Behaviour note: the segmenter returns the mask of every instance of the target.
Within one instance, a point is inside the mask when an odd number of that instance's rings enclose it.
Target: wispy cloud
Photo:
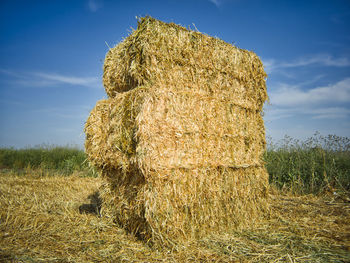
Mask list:
[[[343,57],[345,58],[336,58],[328,54],[318,54],[311,56],[307,56],[288,62],[279,62],[274,59],[264,59],[263,61],[265,68],[265,69],[268,74],[280,69],[302,67],[314,65],[315,66],[323,66],[342,67],[346,67],[350,66],[350,62],[349,58]]]
[[[217,6],[215,7],[219,7],[221,5],[221,1],[219,0],[208,0],[215,5]]]
[[[88,9],[92,12],[96,12],[99,9],[101,8],[101,3],[96,1],[97,0],[88,0],[87,7],[88,5]]]
[[[92,76],[85,77],[81,77],[54,73],[40,72],[17,72],[6,70],[0,69],[0,74],[5,75],[9,77],[7,81],[15,85],[26,87],[45,87],[58,86],[63,84],[67,85],[80,86],[92,88],[100,87],[100,83],[97,77],[90,77]]]
[[[300,58],[294,61],[287,63],[281,63],[280,66],[285,68],[292,67],[296,67],[312,65],[319,65],[328,66],[343,67],[350,66],[350,60],[347,58],[335,58],[327,54],[319,54],[317,55],[308,57]]]
[[[205,0],[208,1],[212,3],[218,8],[222,7],[225,4],[231,2],[231,3],[234,2],[236,3],[241,1],[239,0]]]
[[[295,112],[292,112],[288,109],[282,109],[271,106],[265,106],[264,112],[265,114],[265,121],[274,121],[276,120],[289,118],[295,115]]]
[[[10,76],[17,78],[22,78],[22,74],[17,73],[6,69],[0,69],[0,74]]]
[[[42,80],[47,81],[54,83],[59,83],[73,85],[83,86],[88,87],[92,87],[96,85],[97,81],[98,81],[96,77],[83,77],[69,76],[57,74],[39,72],[34,74]]]
[[[299,115],[309,116],[313,119],[333,119],[346,118],[350,117],[350,78],[346,78],[342,80],[327,86],[321,86],[306,90],[303,87],[303,83],[297,85],[279,84],[279,86],[271,91],[269,95],[270,99],[270,104],[265,108],[266,118],[269,121],[274,121],[280,119],[290,118]]]
[[[342,119],[346,118],[350,116],[350,109],[343,107],[322,107],[317,108],[304,107],[284,108],[273,107],[265,110],[266,116],[265,120],[268,122],[273,121],[295,117],[296,115],[300,115],[309,116],[313,119]]]
[[[350,102],[350,78],[347,78],[336,83],[326,86],[322,87],[318,87],[308,90],[304,90],[298,85],[293,86],[286,84],[280,84],[280,86],[277,90],[270,92],[270,97],[271,103],[280,106],[295,106],[325,103],[339,103]]]
[[[326,108],[322,108],[310,110],[310,112],[308,113],[312,114],[314,119],[330,119],[345,118],[348,116],[350,116],[350,109],[348,109],[344,107],[330,107]]]

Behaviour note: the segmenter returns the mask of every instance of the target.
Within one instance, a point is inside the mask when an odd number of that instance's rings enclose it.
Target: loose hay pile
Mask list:
[[[108,52],[105,60],[103,82],[109,99],[99,101],[86,122],[86,151],[92,164],[99,168],[105,183],[101,195],[104,200],[103,211],[130,231],[149,241],[165,244],[201,236],[211,232],[250,226],[267,210],[267,198],[268,177],[262,158],[265,147],[265,131],[261,113],[263,105],[267,98],[265,80],[266,76],[260,59],[252,52],[242,50],[223,41],[173,24],[168,24],[149,17],[140,18],[137,30]]]

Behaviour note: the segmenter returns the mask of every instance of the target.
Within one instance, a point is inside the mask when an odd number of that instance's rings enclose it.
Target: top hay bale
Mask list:
[[[103,81],[108,97],[115,98],[119,93],[131,90],[139,86],[156,86],[174,90],[187,90],[191,93],[198,93],[198,95],[211,95],[215,97],[233,98],[236,105],[244,108],[261,111],[267,96],[265,80],[266,76],[262,62],[255,53],[240,49],[221,40],[193,31],[172,23],[165,23],[150,17],[139,18],[137,29],[122,42],[108,52],[105,59]]]

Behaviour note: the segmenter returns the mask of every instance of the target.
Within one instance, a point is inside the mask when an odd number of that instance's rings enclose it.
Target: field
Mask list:
[[[20,150],[12,149],[0,149],[0,262],[350,262],[350,151],[348,138],[333,136],[323,137],[317,133],[313,138],[302,142],[287,138],[277,144],[270,143],[265,158],[270,177],[270,212],[256,228],[213,235],[199,240],[194,240],[170,250],[153,248],[135,238],[116,226],[111,219],[99,216],[98,192],[101,181],[94,170],[85,162],[85,155],[81,150],[64,147],[40,147]]]

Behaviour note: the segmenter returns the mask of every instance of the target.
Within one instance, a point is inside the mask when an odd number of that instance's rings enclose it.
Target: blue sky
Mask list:
[[[83,146],[84,140],[83,126],[96,101],[107,97],[102,86],[102,70],[104,58],[109,46],[114,46],[130,33],[131,28],[137,28],[136,16],[150,15],[167,22],[172,22],[194,28],[193,23],[198,30],[257,53],[264,63],[268,76],[267,84],[270,102],[265,108],[265,122],[267,134],[275,140],[281,139],[285,134],[301,139],[312,136],[317,130],[323,135],[333,134],[350,137],[350,1],[332,0],[304,1],[262,0],[182,0],[114,1],[110,0],[40,1],[1,0],[0,8],[0,146],[13,147],[24,147],[45,144],[65,145],[70,144]]]

